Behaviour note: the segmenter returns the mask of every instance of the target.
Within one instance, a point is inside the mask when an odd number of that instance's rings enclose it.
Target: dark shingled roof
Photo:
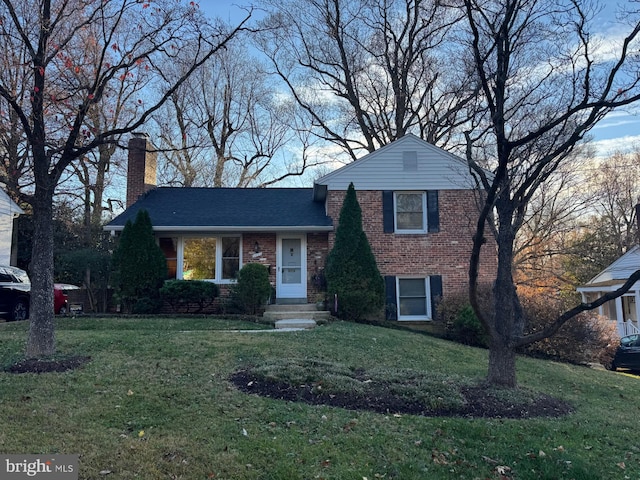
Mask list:
[[[262,230],[283,228],[291,230],[299,227],[300,230],[332,230],[332,219],[325,214],[324,202],[313,202],[313,188],[180,188],[160,187],[149,191],[134,204],[110,222],[104,229],[109,230],[121,230],[128,220],[134,221],[137,212],[141,209],[148,210],[154,230],[192,231],[203,230]]]

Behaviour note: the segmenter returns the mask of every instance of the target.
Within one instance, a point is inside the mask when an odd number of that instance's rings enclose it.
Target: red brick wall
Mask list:
[[[475,201],[475,192],[467,190],[441,190],[439,194],[439,211],[440,229],[439,233],[409,234],[383,233],[382,191],[357,191],[357,198],[362,210],[363,228],[367,235],[382,275],[418,275],[422,276],[441,275],[443,282],[443,295],[467,291],[468,279],[468,266],[477,209]],[[496,267],[495,245],[491,236],[487,235],[488,244],[484,246],[479,283],[490,283],[495,278],[494,274]],[[329,191],[328,196],[328,214],[337,222],[346,191]],[[330,249],[333,245],[335,234],[331,233],[329,237]]]
[[[318,284],[318,280],[320,276],[324,277],[324,269],[326,264],[326,260],[329,250],[328,242],[329,232],[322,232],[320,233],[307,233],[307,264],[308,298],[310,302],[316,301],[321,289]]]
[[[157,156],[156,152],[152,151],[152,145],[146,138],[141,136],[130,138],[128,146],[128,160],[127,189],[126,206],[128,207],[135,203],[140,196],[152,188],[156,187],[156,178]]]
[[[243,264],[252,263],[261,263],[269,268],[269,278],[272,285],[276,284],[276,233],[244,233],[242,240],[242,256]],[[259,244],[258,252],[255,251],[256,242]]]

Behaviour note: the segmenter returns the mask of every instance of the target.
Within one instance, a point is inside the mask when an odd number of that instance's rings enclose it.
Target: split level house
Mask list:
[[[211,280],[223,287],[232,283],[239,269],[251,261],[267,266],[274,290],[276,303],[314,303],[322,291],[322,278],[327,256],[333,244],[341,207],[349,185],[353,182],[362,212],[363,226],[386,284],[386,306],[384,314],[388,320],[427,322],[434,319],[437,300],[446,295],[463,293],[467,288],[469,259],[472,235],[477,217],[477,192],[465,161],[412,135],[408,135],[316,180],[312,188],[174,188],[155,186],[156,159],[149,141],[142,136],[132,137],[129,147],[127,209],[104,228],[116,233],[143,208],[148,211],[158,243],[166,256],[170,278]],[[480,281],[490,283],[495,278],[496,258],[495,247],[490,237],[482,261]]]

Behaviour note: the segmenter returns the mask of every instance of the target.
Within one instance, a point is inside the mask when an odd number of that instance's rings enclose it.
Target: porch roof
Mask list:
[[[640,245],[635,245],[624,254],[608,266],[585,284],[577,288],[578,292],[585,291],[608,291],[613,290],[625,283],[628,278],[637,270],[640,269]],[[636,289],[638,285],[636,284],[632,289]]]
[[[326,215],[323,202],[314,201],[312,188],[190,188],[158,187],[141,196],[138,201],[106,225],[105,231],[121,231],[128,220],[133,221],[139,210],[147,210],[150,216],[154,231],[193,232],[218,231],[329,231],[333,229],[332,219]]]
[[[622,286],[626,282],[627,278],[622,279],[618,279],[592,283],[588,283],[584,285],[577,287],[577,292],[607,292],[616,290]],[[637,282],[629,289],[629,293],[639,289],[640,287],[639,283]]]

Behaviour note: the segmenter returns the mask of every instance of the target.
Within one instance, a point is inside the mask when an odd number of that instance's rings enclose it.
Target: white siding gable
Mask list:
[[[615,280],[625,280],[633,273],[640,268],[640,246],[636,245],[615,261],[592,279],[586,285]]]
[[[475,183],[464,160],[424,141],[413,135],[409,134],[319,179],[314,183],[327,186],[329,190],[346,190],[352,181],[356,190],[455,190],[475,188]]]
[[[11,250],[13,231],[13,220],[16,215],[24,213],[22,209],[10,198],[6,192],[0,189],[0,265],[10,265]]]

